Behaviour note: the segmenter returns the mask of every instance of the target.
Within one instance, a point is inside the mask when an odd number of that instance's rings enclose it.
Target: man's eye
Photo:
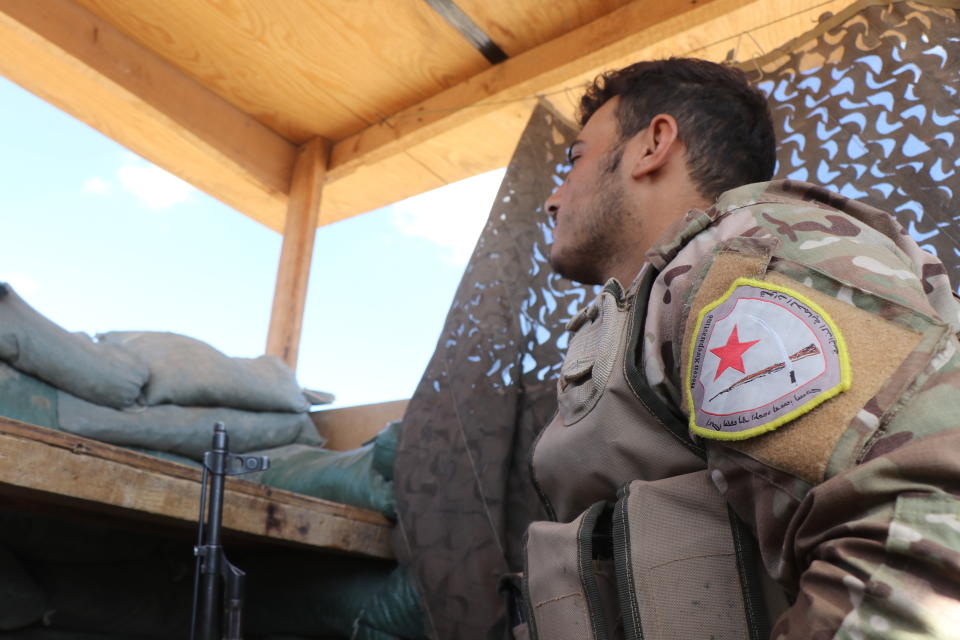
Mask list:
[[[572,166],[575,165],[580,156],[579,154],[577,155],[572,155],[568,157],[569,164]]]

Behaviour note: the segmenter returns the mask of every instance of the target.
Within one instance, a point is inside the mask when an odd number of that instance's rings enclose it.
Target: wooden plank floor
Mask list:
[[[93,510],[180,523],[195,523],[198,515],[201,473],[199,469],[81,437],[0,416],[0,488],[4,493],[86,506]],[[392,558],[390,543],[391,522],[379,513],[276,489],[229,477],[226,482],[223,519],[224,529],[280,541],[383,558]]]

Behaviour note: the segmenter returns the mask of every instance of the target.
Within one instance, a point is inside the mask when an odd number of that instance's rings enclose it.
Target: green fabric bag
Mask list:
[[[13,630],[32,624],[40,620],[46,608],[46,598],[43,591],[15,554],[4,546],[0,546],[0,630]]]
[[[266,471],[243,475],[243,479],[331,501],[378,511],[391,518],[395,517],[395,507],[392,484],[373,468],[375,443],[371,442],[357,449],[346,451],[334,451],[307,445],[295,444],[277,448],[251,452],[251,455],[267,455],[270,459],[270,468]]]
[[[393,480],[393,468],[396,455],[397,445],[402,427],[402,421],[396,420],[388,423],[373,439],[374,444],[373,463],[373,468],[387,480]]]
[[[57,390],[48,384],[32,376],[28,375],[5,363],[0,362],[0,415],[23,421],[32,424],[57,429]]]
[[[175,405],[163,405],[117,410],[87,402],[62,391],[58,395],[58,409],[59,425],[63,431],[113,444],[170,452],[196,460],[202,459],[203,453],[211,447],[214,422],[221,421],[227,426],[231,452],[240,453],[298,442],[318,445],[323,443],[308,415],[304,413],[258,412],[212,407],[186,407]]]
[[[12,640],[153,640],[143,636],[138,636],[97,633],[87,633],[54,629],[38,626],[11,632],[0,632],[0,638]]]
[[[147,365],[151,376],[142,393],[146,405],[173,404],[185,406],[203,406],[226,407],[251,411],[290,412],[306,413],[310,406],[288,365],[276,356],[266,355],[255,358],[230,357],[204,342],[188,336],[167,332],[141,331],[115,331],[97,335],[100,344],[111,345],[121,348]]]
[[[362,558],[313,554],[292,554],[244,559],[244,568],[248,573],[248,604],[246,629],[251,637],[322,637],[331,636],[369,640],[419,639],[424,635],[418,596],[404,569],[390,562]]]
[[[37,312],[18,296],[8,284],[0,283],[0,359],[58,388],[95,403],[116,408],[134,405],[149,375],[147,367],[135,356],[115,346],[95,343],[88,335],[68,332]]]

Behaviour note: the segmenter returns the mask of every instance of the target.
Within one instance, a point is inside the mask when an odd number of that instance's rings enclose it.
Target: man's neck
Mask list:
[[[637,221],[640,231],[628,251],[622,253],[610,261],[605,272],[604,282],[613,276],[624,286],[629,285],[647,261],[646,256],[650,249],[663,240],[663,236],[672,226],[692,209],[704,210],[712,204],[698,194],[691,198],[688,192],[685,197],[672,194],[663,197],[654,213],[648,214]]]

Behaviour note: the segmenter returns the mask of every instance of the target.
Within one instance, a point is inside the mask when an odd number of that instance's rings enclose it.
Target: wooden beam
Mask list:
[[[637,0],[559,37],[518,55],[407,109],[391,115],[360,132],[337,142],[331,153],[321,224],[343,219],[502,164],[512,150],[513,139],[498,132],[514,124],[490,132],[486,123],[512,119],[517,105],[533,105],[535,94],[552,93],[552,102],[563,108],[578,91],[564,91],[606,68],[621,66],[621,61],[656,55],[694,55],[723,59],[728,51],[744,51],[757,40],[767,51],[812,26],[819,13],[853,0],[779,0],[775,4],[758,0]],[[240,211],[280,232],[284,229],[296,146],[191,78],[204,78],[211,70],[180,49],[176,60],[185,73],[70,0],[0,0],[0,73]],[[763,26],[802,10],[803,15],[769,28]],[[266,110],[284,122],[284,103]],[[138,17],[117,24],[124,30]],[[766,32],[779,36],[768,41],[762,35]],[[246,104],[239,94],[235,104]],[[304,74],[304,83],[316,80]]]
[[[325,448],[338,451],[346,451],[358,448],[375,436],[391,421],[402,419],[410,400],[398,400],[379,403],[310,412],[310,416],[320,435],[326,438]]]
[[[631,49],[622,56],[605,59],[605,68],[613,69],[620,68],[638,60],[658,59],[673,56],[691,56],[719,62],[725,61],[733,63],[745,64],[781,46],[788,41],[809,32],[824,14],[836,15],[849,9],[856,0],[779,0],[775,3],[744,3],[731,7],[694,29],[689,29],[670,38],[655,41],[639,49]],[[565,81],[547,89],[548,100],[562,115],[574,120],[580,92],[564,91],[570,87],[585,86],[603,69],[595,68],[576,76],[569,76]],[[746,67],[753,70],[753,61]],[[883,5],[885,0],[875,0]],[[715,6],[721,8],[719,1]]]
[[[331,180],[336,180],[363,165],[377,162],[498,109],[505,102],[524,99],[586,71],[603,67],[605,61],[619,57],[655,42],[689,30],[726,12],[757,0],[658,0],[654,2],[634,2],[584,26],[488,69],[453,87],[335,144],[328,173]]]
[[[7,494],[42,497],[46,501],[85,506],[94,511],[106,511],[133,518],[157,518],[171,522],[195,522],[198,516],[200,473],[198,469],[85,438],[0,417],[0,489]],[[277,540],[385,558],[391,557],[390,534],[393,525],[379,513],[267,487],[236,478],[227,478],[222,521],[226,529]]]
[[[0,73],[143,156],[257,220],[278,229],[282,223],[296,150],[294,145],[93,14],[68,0],[0,0]]]
[[[295,164],[277,278],[266,349],[266,353],[280,357],[295,371],[296,367],[312,255],[329,152],[329,144],[321,138],[314,138],[300,150]]]

